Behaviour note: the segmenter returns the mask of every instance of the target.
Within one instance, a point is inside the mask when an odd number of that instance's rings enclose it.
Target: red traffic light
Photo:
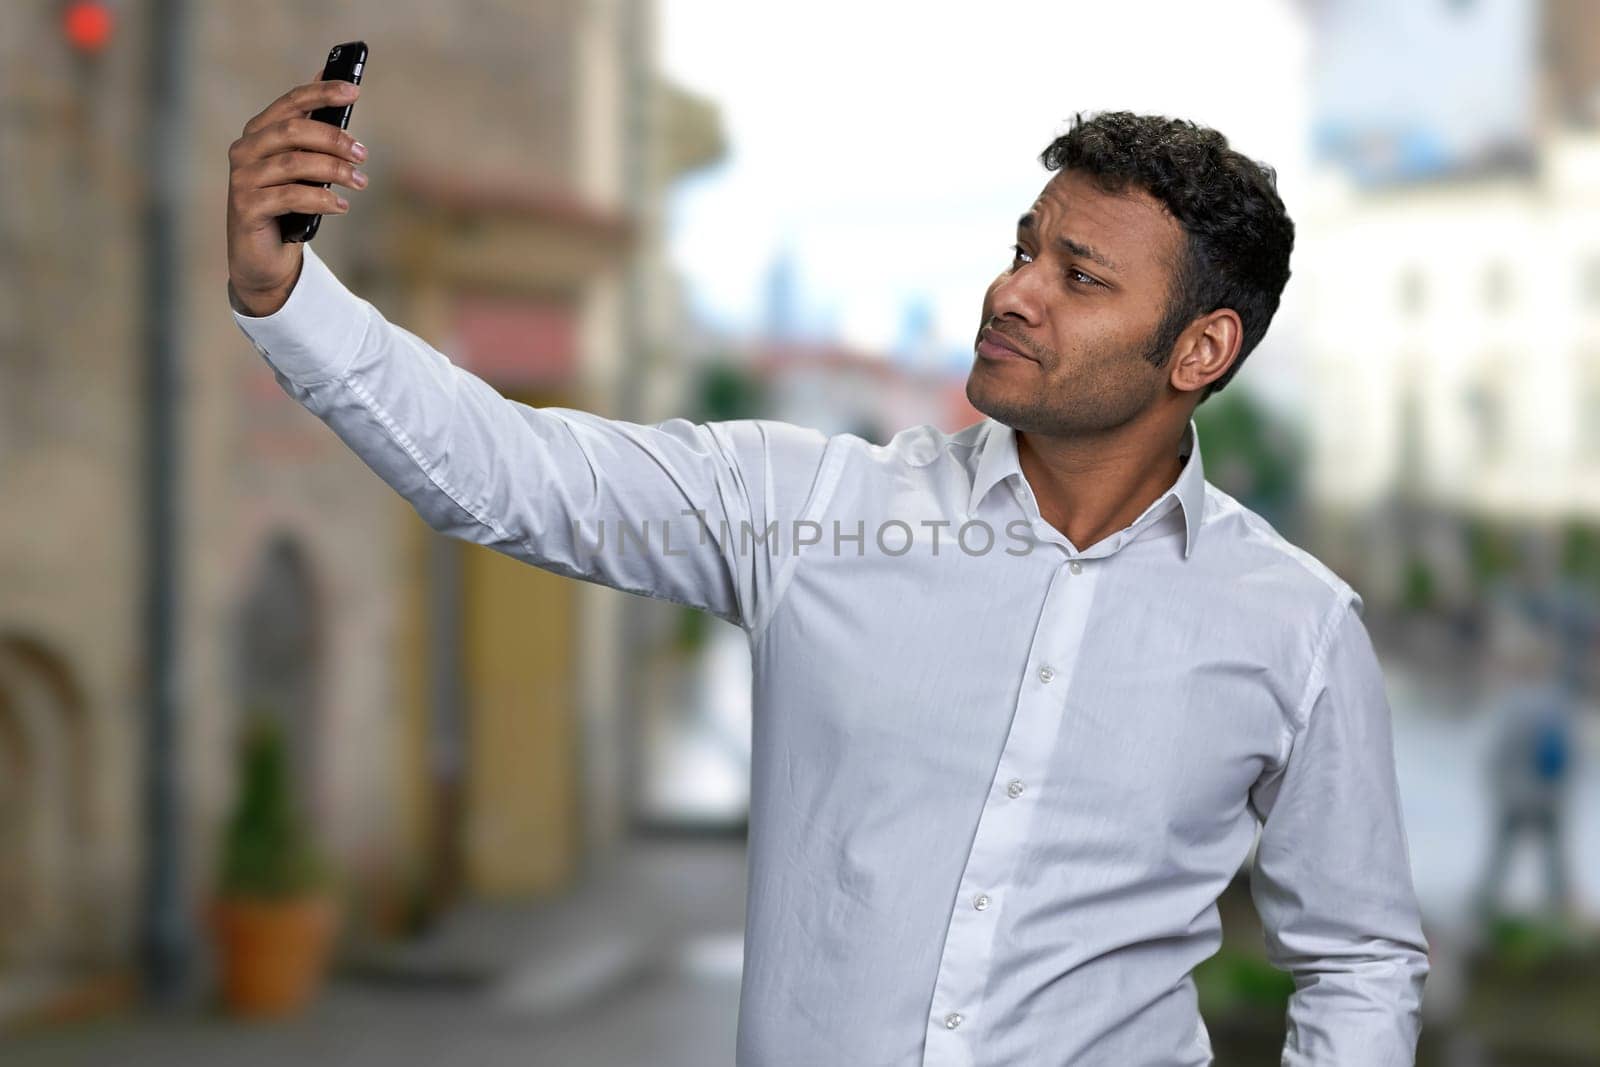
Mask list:
[[[77,51],[88,53],[100,53],[109,43],[113,26],[113,16],[109,5],[91,0],[76,0],[66,6],[62,15],[62,25],[69,43]]]

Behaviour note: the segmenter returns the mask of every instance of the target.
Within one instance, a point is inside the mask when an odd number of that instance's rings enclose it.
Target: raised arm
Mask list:
[[[1251,876],[1251,892],[1264,926],[1269,960],[1293,976],[1295,988],[1289,1004],[1282,1067],[1411,1067],[1421,1026],[1421,997],[1430,962],[1413,885],[1393,755],[1390,711],[1379,664],[1354,598],[1339,604],[1326,622],[1287,762],[1252,790],[1251,803],[1263,823]]]
[[[247,315],[230,287],[235,321],[269,363],[281,388],[324,422],[435,530],[491,548],[553,572],[706,610],[750,630],[762,622],[779,579],[794,558],[789,532],[824,474],[827,439],[819,432],[768,419],[699,423],[677,418],[646,426],[568,408],[534,407],[510,400],[346,288],[308,244],[298,279],[281,308],[265,316]]]
[[[309,245],[282,242],[276,219],[287,211],[345,214],[349,206],[321,181],[357,190],[368,184],[356,167],[367,153],[346,131],[308,117],[316,108],[353,102],[361,89],[345,82],[319,80],[293,87],[249,120],[229,149],[227,216],[228,295],[236,322],[271,366],[281,388],[327,424],[432,527],[558,573],[708,610],[753,632],[763,625],[794,557],[782,535],[828,480],[828,441],[821,434],[767,419],[696,424],[682,418],[644,426],[566,408],[536,408],[510,400],[346,289]]]

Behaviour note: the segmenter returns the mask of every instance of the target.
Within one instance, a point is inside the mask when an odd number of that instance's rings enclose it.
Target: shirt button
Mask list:
[[[1073,560],[1070,564],[1070,572],[1075,575],[1082,573],[1082,564],[1077,560]]]
[[[1008,783],[1007,792],[1011,798],[1017,798],[1024,792],[1024,783],[1018,779],[1013,779]]]
[[[1042,667],[1039,672],[1039,677],[1042,682],[1048,683],[1054,678],[1055,674],[1054,669],[1047,665]]]
[[[951,1012],[945,1016],[944,1023],[947,1029],[953,1030],[959,1026],[963,1018],[961,1014],[957,1012]]]
[[[973,905],[975,909],[981,911],[986,910],[990,903],[990,898],[986,895],[980,894],[973,900]]]

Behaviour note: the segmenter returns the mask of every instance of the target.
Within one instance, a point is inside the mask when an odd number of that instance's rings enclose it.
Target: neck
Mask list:
[[[1017,433],[1018,462],[1038,504],[1042,518],[1080,549],[1086,548],[1130,524],[1177,481],[1185,462],[1178,453],[1189,421],[1185,419],[1174,434],[1168,426],[1157,431],[1131,423],[1105,435],[1064,437],[1035,433]]]

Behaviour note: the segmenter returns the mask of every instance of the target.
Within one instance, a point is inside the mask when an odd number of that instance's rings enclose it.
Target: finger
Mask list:
[[[245,217],[247,224],[258,224],[292,212],[311,214],[345,214],[349,209],[348,201],[340,206],[341,197],[331,189],[297,184],[268,187],[252,200]]]
[[[302,90],[309,86],[319,85],[323,82],[325,74],[325,66],[317,70],[309,81],[296,86],[281,96],[265,109],[246,123],[245,133],[253,132],[252,126],[258,124],[264,125],[273,121],[274,109],[288,100],[298,90]],[[299,113],[308,115],[309,109]]]
[[[321,107],[352,103],[359,95],[361,88],[353,83],[337,79],[309,82],[292,88],[247,122],[243,132],[247,136],[261,129],[289,118],[303,116]]]
[[[248,167],[279,153],[297,150],[306,150],[323,153],[354,163],[360,163],[363,157],[355,151],[356,138],[338,127],[305,117],[295,117],[258,131],[241,141],[238,167]]]
[[[360,189],[365,187],[365,174],[359,182],[356,177],[358,171],[354,165],[333,155],[318,152],[288,151],[273,154],[241,171],[238,177],[246,188],[266,188],[275,185],[307,180],[337,184],[353,189]]]

